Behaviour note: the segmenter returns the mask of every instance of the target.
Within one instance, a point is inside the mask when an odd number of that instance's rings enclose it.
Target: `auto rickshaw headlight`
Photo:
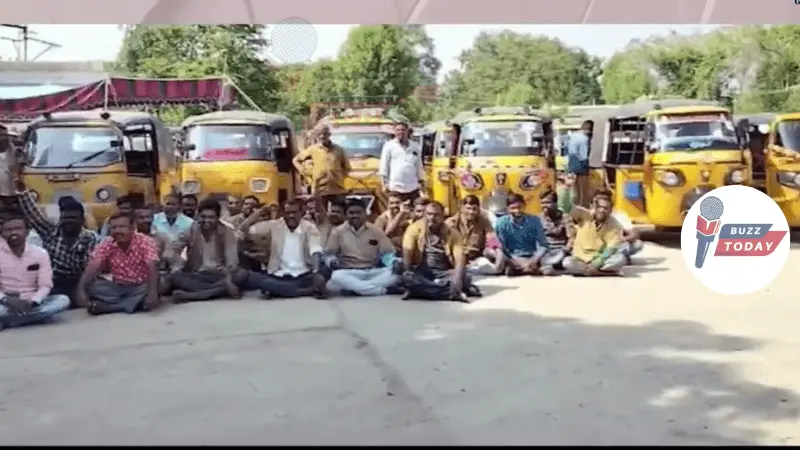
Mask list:
[[[258,193],[264,193],[269,189],[270,183],[268,179],[252,179],[250,182],[250,186],[252,191]]]
[[[728,176],[729,184],[740,184],[744,182],[746,178],[745,175],[744,171],[739,169],[738,169],[731,171]]]
[[[191,194],[195,195],[200,193],[200,183],[196,181],[185,181],[182,186],[181,193],[185,195]]]
[[[108,201],[110,200],[112,195],[110,191],[104,188],[100,188],[96,193],[96,197],[99,201],[104,202]]]
[[[656,180],[661,184],[665,186],[672,187],[679,186],[685,183],[685,180],[683,176],[680,172],[667,170],[656,172]]]
[[[439,181],[446,182],[450,180],[450,175],[448,171],[446,170],[442,170],[437,173],[437,177]]]

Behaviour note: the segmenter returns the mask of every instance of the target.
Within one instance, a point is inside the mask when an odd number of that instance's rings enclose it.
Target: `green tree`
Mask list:
[[[558,40],[546,37],[505,31],[497,34],[482,33],[477,37],[471,48],[464,51],[459,58],[462,68],[459,75],[452,74],[446,79],[443,91],[449,102],[462,109],[484,104],[494,104],[503,99],[522,95],[522,85],[528,86],[522,97],[550,103],[581,104],[600,100],[601,91],[598,80],[600,73],[600,61],[581,50],[568,47]]]
[[[115,69],[136,76],[190,78],[227,75],[246,96],[264,111],[274,111],[279,107],[281,98],[277,93],[279,82],[277,72],[261,56],[267,47],[263,35],[264,27],[260,25],[179,25],[157,26],[135,25],[127,27]]]
[[[336,85],[340,94],[354,98],[361,98],[374,101],[379,101],[391,98],[399,99],[409,97],[420,82],[420,58],[415,47],[419,42],[414,38],[419,32],[411,33],[403,27],[384,25],[378,26],[359,26],[352,29],[341,48],[335,65]]]

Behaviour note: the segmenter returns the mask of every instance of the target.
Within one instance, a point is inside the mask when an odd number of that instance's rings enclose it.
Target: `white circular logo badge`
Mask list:
[[[690,209],[683,223],[681,234],[681,248],[683,257],[690,271],[705,286],[715,292],[732,295],[743,295],[757,291],[765,287],[777,277],[786,263],[790,249],[789,226],[781,209],[769,196],[751,187],[733,185],[718,188],[702,196]]]

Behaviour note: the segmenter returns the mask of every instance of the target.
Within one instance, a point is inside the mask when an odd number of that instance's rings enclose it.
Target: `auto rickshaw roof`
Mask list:
[[[791,113],[775,114],[774,120],[779,121],[800,120],[800,112],[793,112]]]
[[[482,107],[469,111],[462,112],[456,115],[457,116],[450,121],[456,123],[461,123],[469,121],[503,121],[526,120],[540,120],[544,122],[548,122],[552,121],[551,115],[546,111],[523,106],[495,106],[493,107]]]
[[[422,128],[421,132],[426,133],[431,133],[443,131],[450,130],[452,126],[451,122],[448,120],[442,120],[427,124]]]
[[[161,123],[160,119],[156,116],[150,113],[138,111],[122,110],[114,110],[97,109],[86,111],[71,111],[57,112],[38,117],[28,124],[28,128],[36,128],[48,123],[89,123],[94,122],[101,123],[107,121],[126,127],[129,126],[156,123]],[[103,118],[104,114],[108,114],[108,119]]]
[[[191,116],[185,119],[181,125],[182,129],[198,125],[221,124],[264,124],[270,127],[284,129],[293,129],[292,122],[286,117],[281,115],[249,110],[230,110],[228,111],[217,111],[199,115]]]
[[[629,117],[646,116],[655,110],[659,108],[663,111],[669,109],[677,110],[677,108],[699,107],[696,112],[708,111],[708,107],[720,107],[720,103],[716,101],[709,101],[693,99],[688,99],[668,98],[655,100],[651,99],[642,100],[632,103],[624,105],[608,113],[608,118],[621,117]]]
[[[785,117],[786,116],[776,113],[765,113],[745,114],[738,114],[734,116],[734,121],[737,123],[743,119],[747,119],[750,125],[755,125],[770,124],[775,120],[779,118]]]

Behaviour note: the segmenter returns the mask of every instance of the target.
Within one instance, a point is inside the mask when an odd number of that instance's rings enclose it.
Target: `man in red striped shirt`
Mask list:
[[[134,222],[132,216],[118,213],[111,216],[108,221],[110,234],[95,249],[91,259],[79,282],[77,290],[79,304],[86,306],[90,314],[96,315],[120,312],[132,313],[142,309],[150,309],[156,307],[159,301],[158,288],[158,267],[159,257],[157,244],[152,238],[135,230]],[[104,269],[108,269],[112,277],[111,281],[98,277]]]

